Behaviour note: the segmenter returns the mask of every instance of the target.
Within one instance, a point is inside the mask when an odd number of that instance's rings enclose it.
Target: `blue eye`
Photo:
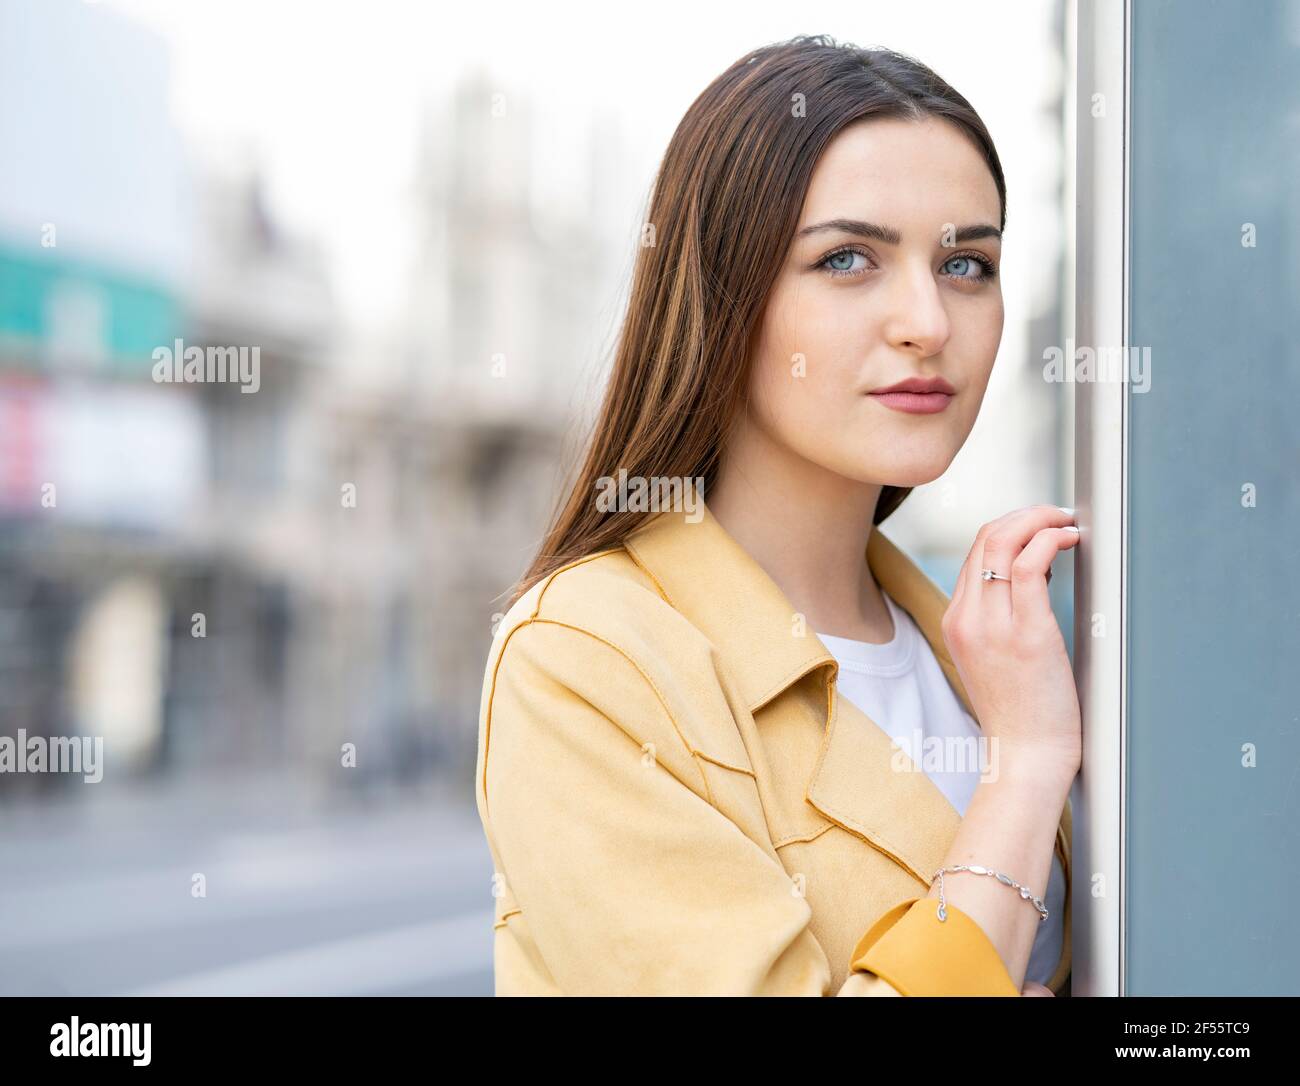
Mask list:
[[[853,276],[866,270],[864,266],[853,267],[853,257],[861,257],[865,262],[867,255],[859,250],[851,248],[845,248],[827,255],[817,266],[827,268],[832,277]]]
[[[962,269],[955,273],[950,273],[950,277],[971,282],[979,282],[993,278],[996,269],[991,261],[979,254],[968,253],[958,255],[951,258],[945,263],[944,267],[956,264]]]

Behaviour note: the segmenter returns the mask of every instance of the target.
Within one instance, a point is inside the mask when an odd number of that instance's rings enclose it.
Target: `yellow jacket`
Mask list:
[[[486,668],[479,729],[475,798],[495,866],[495,994],[1020,995],[995,947],[969,915],[949,905],[947,923],[938,922],[929,877],[943,862],[961,817],[925,773],[892,770],[891,758],[905,758],[886,733],[836,691],[837,664],[770,578],[706,509],[697,523],[680,512],[660,513],[621,546],[578,560],[540,581],[513,606],[498,626]],[[940,633],[949,597],[876,527],[865,552],[876,580],[917,623],[967,711],[975,715]],[[1063,955],[1049,987],[1059,994],[1070,972],[1070,804],[1066,802],[1055,843],[1067,878]]]

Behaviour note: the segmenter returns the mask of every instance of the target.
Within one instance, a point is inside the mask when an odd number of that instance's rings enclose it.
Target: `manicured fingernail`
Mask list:
[[[1057,507],[1064,513],[1071,516],[1075,516],[1075,509],[1067,507]]]
[[[1079,534],[1080,530],[1077,526],[1072,525],[1062,526],[1067,530],[1073,531]]]

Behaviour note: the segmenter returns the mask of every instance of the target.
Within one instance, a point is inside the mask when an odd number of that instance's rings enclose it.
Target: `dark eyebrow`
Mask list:
[[[901,233],[893,228],[859,220],[839,218],[805,227],[797,232],[796,239],[820,232],[837,231],[875,239],[889,245],[898,245],[901,241]],[[1002,231],[990,225],[981,224],[963,226],[956,229],[954,236],[954,244],[986,238],[1001,240]]]

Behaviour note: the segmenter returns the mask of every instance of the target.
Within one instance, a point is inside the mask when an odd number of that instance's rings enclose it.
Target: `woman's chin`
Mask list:
[[[923,486],[933,482],[940,478],[950,465],[950,459],[942,462],[927,462],[923,464],[889,465],[857,465],[848,473],[850,477],[863,482],[871,482],[898,488],[911,488]]]

